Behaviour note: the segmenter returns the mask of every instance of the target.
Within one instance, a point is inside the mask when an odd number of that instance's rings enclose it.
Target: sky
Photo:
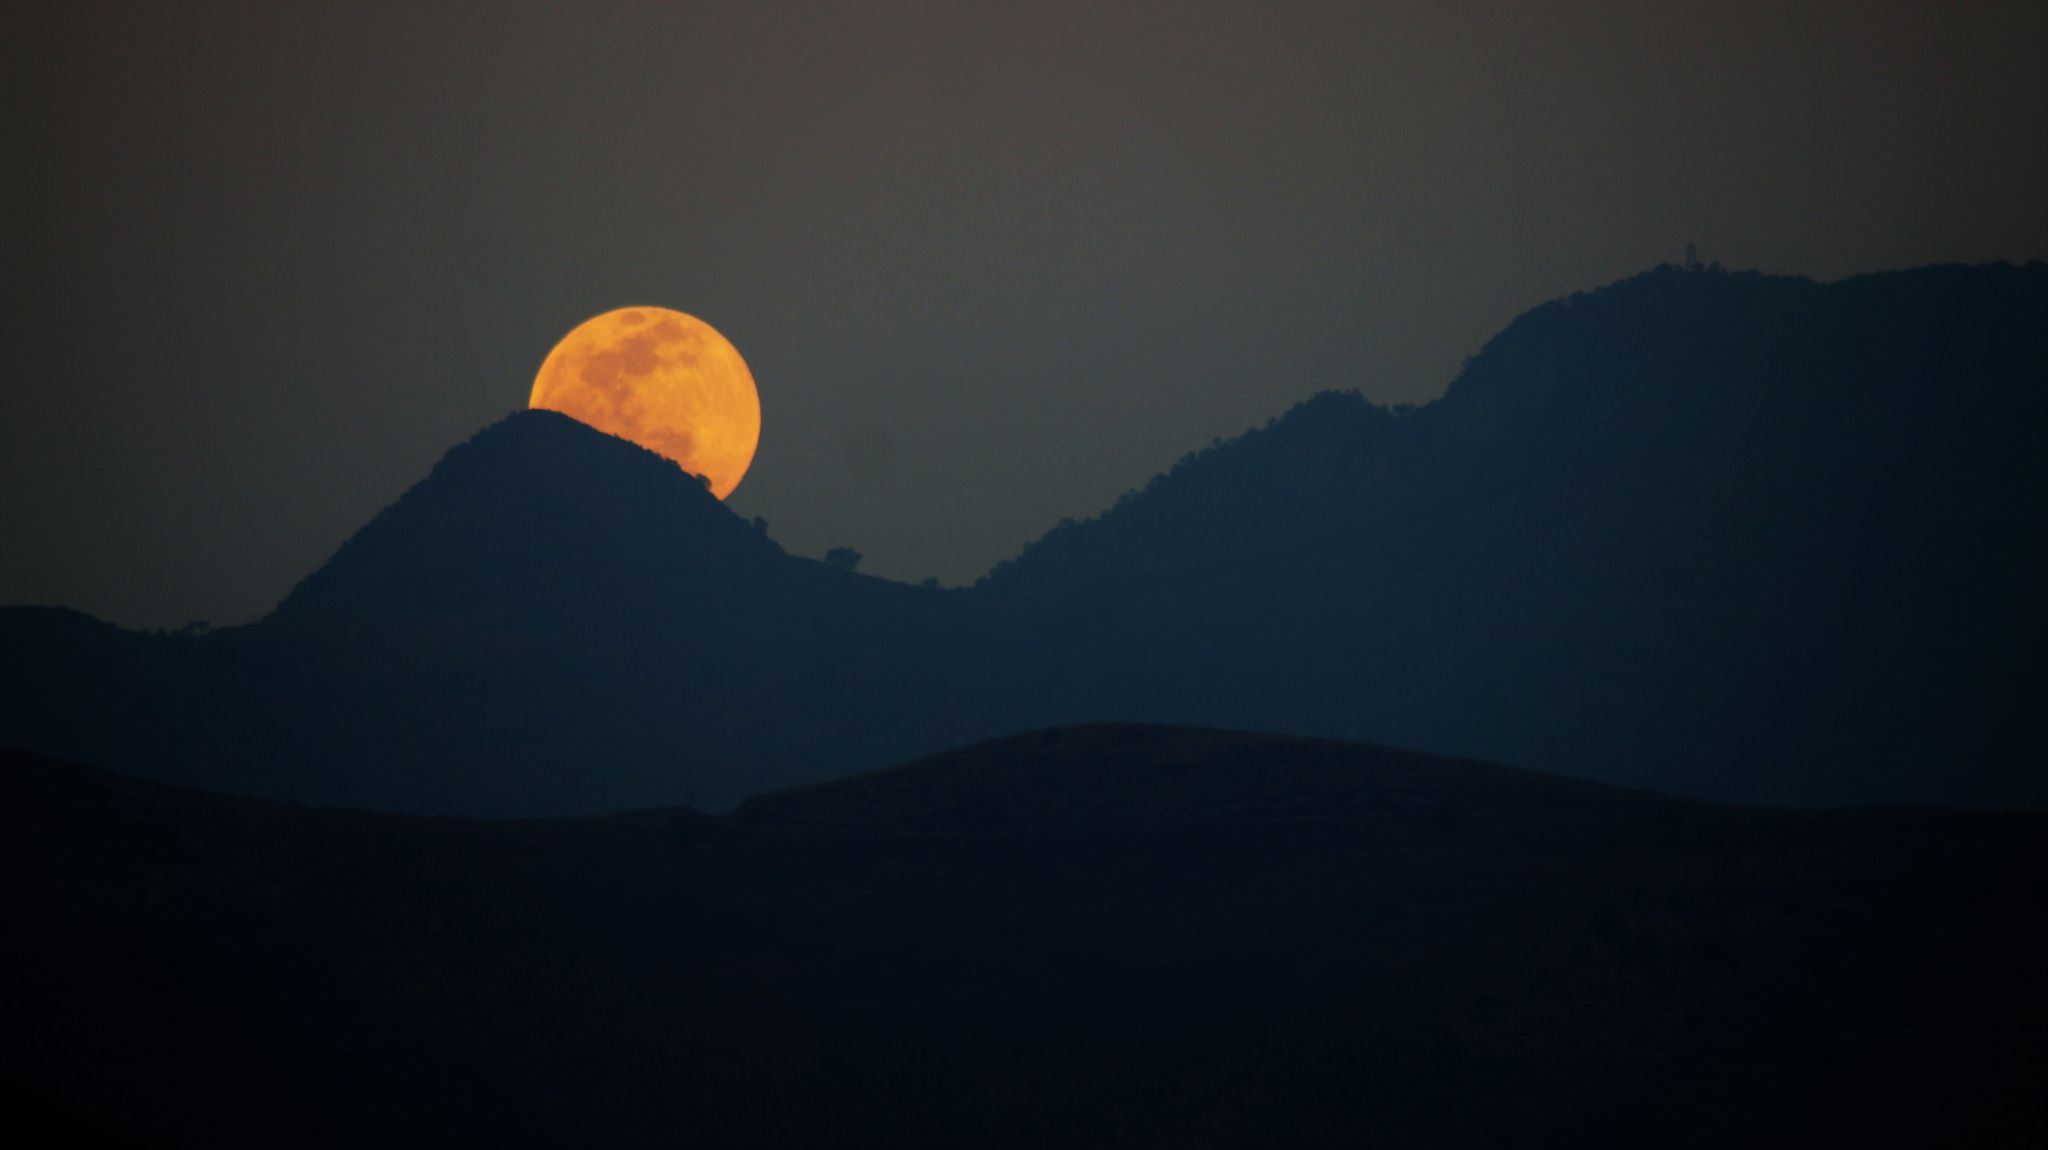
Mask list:
[[[258,618],[455,444],[524,404],[536,370],[557,338],[601,310],[650,303],[701,316],[739,346],[760,386],[764,428],[754,467],[729,504],[798,555],[851,545],[880,576],[968,583],[1062,518],[1092,515],[1193,448],[1242,432],[1320,390],[1352,387],[1385,404],[1433,399],[1491,334],[1528,307],[1684,256],[1825,279],[1929,263],[2048,259],[2048,5],[2037,3],[1048,3],[160,3],[0,5],[0,322],[10,354],[0,386],[0,604],[65,604],[131,627]]]

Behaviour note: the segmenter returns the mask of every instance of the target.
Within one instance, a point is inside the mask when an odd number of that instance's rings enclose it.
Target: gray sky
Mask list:
[[[462,438],[522,404],[555,339],[596,311],[647,302],[699,314],[736,342],[761,385],[764,436],[752,471],[730,503],[797,553],[854,545],[879,575],[967,582],[1062,517],[1092,514],[1193,447],[1242,431],[1320,389],[1352,386],[1385,403],[1433,398],[1487,337],[1522,309],[1683,255],[1824,278],[1931,262],[2048,259],[2048,4],[2002,3],[876,5],[84,4],[0,7],[4,329],[12,359],[0,390],[0,603],[65,603],[132,626],[253,619]]]

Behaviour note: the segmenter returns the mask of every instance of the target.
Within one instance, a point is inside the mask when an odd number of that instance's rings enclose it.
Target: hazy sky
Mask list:
[[[0,6],[5,383],[0,385],[0,603],[66,603],[129,625],[246,621],[265,611],[449,447],[524,402],[537,366],[557,338],[591,313],[654,303],[701,315],[740,346],[761,386],[765,429],[754,469],[730,503],[797,553],[854,545],[879,575],[969,581],[1062,517],[1089,515],[1211,437],[1235,434],[1320,389],[1352,386],[1383,402],[1433,398],[1491,333],[1528,306],[1683,256],[1826,278],[1929,262],[2048,258],[2048,5],[2038,3],[1195,4],[303,4],[63,3]]]

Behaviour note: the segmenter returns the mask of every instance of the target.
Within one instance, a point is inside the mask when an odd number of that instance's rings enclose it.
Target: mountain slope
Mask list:
[[[1055,531],[990,575],[985,588],[1057,606],[1074,664],[1097,672],[1079,694],[1115,693],[1126,717],[1230,724],[1365,738],[1726,797],[1832,801],[1855,797],[1982,803],[2048,803],[2033,702],[2047,687],[2048,606],[2035,590],[2048,567],[2048,459],[2036,447],[2048,424],[2048,265],[1933,269],[1828,284],[1665,269],[1529,312],[1492,341],[1439,402],[1395,417],[1351,396],[1322,396],[1268,427],[1194,458],[1096,520]]]
[[[0,937],[0,1082],[42,1106],[156,1145],[1107,1145],[1345,1144],[1621,1146],[2039,1144],[2048,993],[2039,970],[2039,892],[2048,878],[2043,816],[1917,811],[1786,812],[1705,805],[1364,746],[1186,729],[1105,726],[1032,733],[895,770],[763,797],[723,819],[677,812],[562,821],[490,823],[303,809],[164,788],[23,756],[0,756],[0,886],[12,927]]]
[[[1324,392],[1259,430],[1195,454],[1097,518],[1054,530],[990,573],[990,587],[1039,597],[1292,549],[1406,519],[1452,519],[1471,502],[1571,494],[1627,532],[1630,543],[1683,510],[1788,517],[1864,507],[1864,514],[1978,515],[2039,483],[2041,463],[2028,446],[2048,404],[2042,364],[2048,361],[2048,265],[1937,267],[1822,284],[1802,279],[1662,268],[1525,312],[1486,345],[1436,403],[1396,412],[1376,407],[1354,393]],[[1747,525],[1759,533],[1785,528],[1768,517]]]
[[[1019,629],[970,598],[890,583],[789,556],[665,459],[551,412],[522,412],[482,431],[366,527],[261,623],[200,636],[131,636],[71,615],[0,611],[0,631],[15,657],[0,665],[0,743],[77,757],[144,775],[254,794],[410,811],[508,815],[596,811],[685,802],[718,808],[834,761],[865,767],[1008,727],[988,714],[1016,660],[981,661]]]

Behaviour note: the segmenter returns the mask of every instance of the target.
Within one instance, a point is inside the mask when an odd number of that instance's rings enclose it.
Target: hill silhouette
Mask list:
[[[1114,725],[1027,734],[879,773],[758,797],[724,818],[676,810],[574,820],[487,822],[310,809],[164,787],[19,754],[0,756],[0,895],[8,905],[0,1076],[31,1108],[116,1144],[622,1146],[1405,1144],[1437,1146],[2038,1145],[2048,997],[2037,968],[2045,816],[1905,810],[1789,811],[1717,806],[1375,747],[1204,730]]]
[[[1259,430],[1194,454],[1092,521],[1058,528],[991,572],[989,584],[1042,597],[1300,547],[1407,517],[1443,520],[1486,512],[1508,495],[1572,495],[1582,514],[1628,530],[1622,542],[1651,544],[1675,511],[1722,511],[1767,541],[1785,518],[1862,502],[1866,518],[1890,513],[1980,516],[2032,462],[2022,444],[2042,409],[2044,265],[1928,268],[1821,284],[1805,279],[1664,267],[1521,315],[1470,360],[1439,401],[1418,408],[1384,409],[1351,392],[1324,392]]]
[[[520,412],[449,452],[428,477],[346,543],[332,559],[293,590],[269,621],[278,626],[312,631],[328,625],[373,626],[392,620],[416,627],[422,619],[526,615],[539,606],[569,626],[610,623],[619,613],[580,597],[601,594],[625,608],[673,614],[702,606],[673,591],[720,581],[740,586],[758,579],[784,553],[762,532],[751,527],[664,457],[604,435],[554,411]],[[667,572],[677,585],[649,584],[646,573]]]
[[[547,412],[518,413],[462,445],[259,623],[200,636],[136,635],[61,610],[0,610],[0,744],[229,791],[420,812],[539,816],[680,803],[721,810],[762,791],[1054,723],[1110,719],[1201,723],[1382,742],[1717,798],[2048,805],[2034,701],[2048,690],[2042,576],[2048,467],[2037,447],[2048,422],[2048,265],[1932,268],[1833,282],[1666,268],[1534,309],[1489,342],[1436,404],[1394,412],[1343,392],[1321,395],[1262,428],[1193,456],[1092,521],[1059,527],[969,590],[907,587],[787,554],[661,458]]]
[[[166,779],[245,793],[407,811],[504,815],[587,812],[688,802],[718,808],[843,756],[864,766],[983,734],[995,671],[981,672],[1001,617],[971,598],[900,585],[787,554],[666,459],[550,411],[515,413],[449,452],[431,474],[365,527],[260,623],[200,635],[143,635],[119,631],[68,611],[0,611],[0,626],[17,655],[4,670],[11,703],[0,705],[0,741]]]
[[[1263,429],[1195,456],[1094,520],[1059,528],[989,575],[987,589],[1061,605],[1073,665],[1094,674],[1082,697],[1117,697],[1123,717],[1232,724],[1371,739],[1728,798],[1809,801],[1873,798],[2048,803],[2047,757],[2030,714],[2045,687],[2048,610],[2036,589],[2048,568],[2048,458],[2036,446],[2048,425],[2048,265],[1932,268],[1835,282],[1665,268],[1528,312],[1491,341],[1436,404],[1396,414],[1348,394],[1322,394]]]

